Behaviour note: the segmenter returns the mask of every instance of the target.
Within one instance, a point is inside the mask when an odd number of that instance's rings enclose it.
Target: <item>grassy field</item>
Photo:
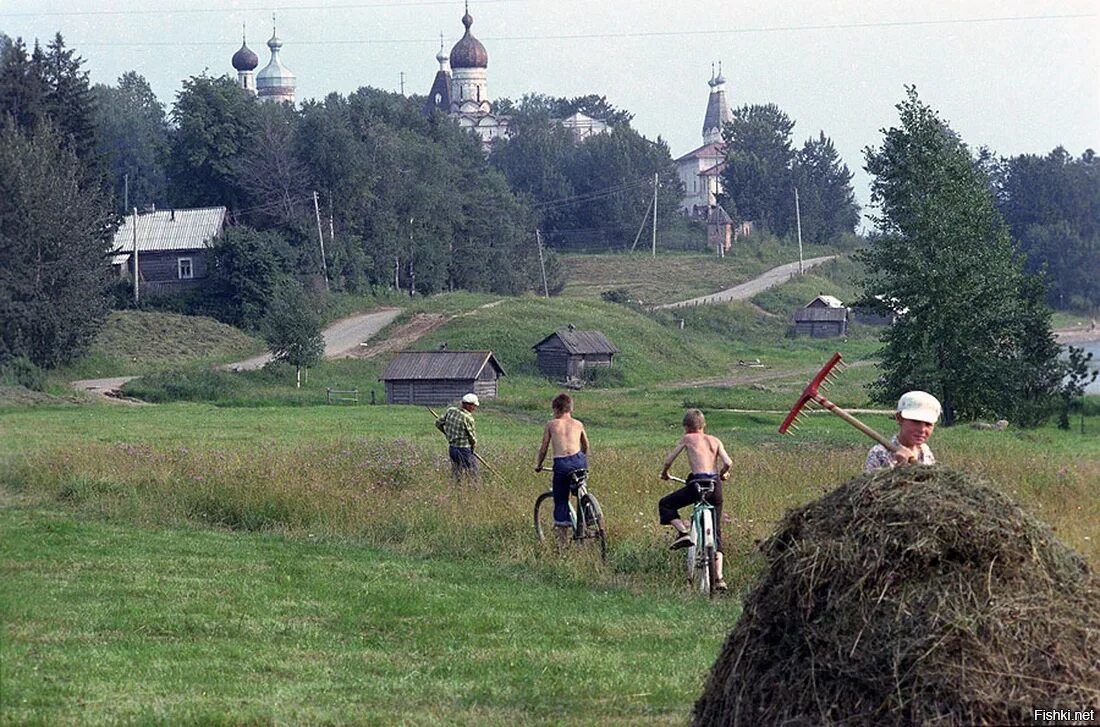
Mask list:
[[[852,363],[829,396],[845,407],[868,407],[864,386],[875,377],[876,330],[854,327],[847,341],[786,338],[790,309],[821,292],[850,297],[854,270],[844,261],[745,302],[656,316],[585,293],[553,300],[456,294],[414,300],[409,309],[454,317],[415,345],[494,349],[506,369],[499,396],[478,410],[479,449],[496,472],[471,489],[450,483],[442,439],[424,408],[369,405],[383,361],[342,360],[323,363],[297,391],[286,369],[231,375],[197,363],[151,375],[133,390],[170,403],[127,406],[44,399],[35,406],[0,404],[0,643],[3,656],[0,724],[609,724],[683,724],[760,563],[756,548],[787,509],[814,499],[858,473],[870,441],[832,415],[813,414],[795,437],[781,437],[775,429],[809,377],[836,348]],[[577,393],[577,416],[586,422],[592,442],[592,487],[607,512],[611,551],[606,565],[582,548],[559,553],[534,541],[530,505],[550,480],[531,471],[554,385],[534,375],[533,342],[568,323],[601,329],[622,348],[613,377]],[[937,429],[931,443],[939,460],[982,478],[1051,525],[1059,537],[1100,567],[1100,416],[1088,415],[1071,429],[985,431],[962,426]],[[656,523],[656,500],[671,488],[657,478],[663,455],[677,440],[685,406],[700,406],[735,459],[723,528],[731,596],[712,603],[693,596],[682,579],[682,556],[666,551],[667,533]],[[325,386],[364,391],[361,405],[323,405]],[[887,435],[894,425],[887,412],[859,416]],[[759,357],[763,367],[738,366]]]

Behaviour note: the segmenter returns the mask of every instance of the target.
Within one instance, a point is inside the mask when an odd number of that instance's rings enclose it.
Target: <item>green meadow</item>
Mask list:
[[[313,369],[301,390],[283,368],[237,374],[212,369],[236,343],[194,346],[183,363],[152,365],[126,392],[156,404],[120,405],[60,398],[0,405],[0,649],[3,655],[0,724],[683,724],[760,565],[756,547],[788,509],[822,495],[859,472],[870,441],[831,414],[814,413],[795,436],[781,437],[776,428],[806,382],[835,349],[853,364],[828,394],[842,406],[873,409],[861,419],[888,435],[894,420],[869,402],[864,388],[875,376],[876,330],[855,327],[846,341],[787,338],[790,303],[821,292],[848,296],[852,272],[843,262],[743,303],[658,314],[600,300],[598,296],[500,299],[459,294],[416,300],[394,327],[418,311],[453,316],[414,347],[489,348],[506,368],[498,399],[485,401],[477,416],[481,452],[492,468],[476,486],[451,483],[442,439],[425,408],[384,406],[378,377],[385,360],[332,360]],[[1060,538],[1100,566],[1100,419],[1091,403],[1066,432],[1049,425],[1035,430],[939,428],[930,442],[938,458],[1003,490],[1054,528]],[[534,542],[530,508],[550,479],[532,469],[554,384],[537,377],[531,344],[568,323],[601,330],[622,349],[611,372],[574,394],[592,442],[590,486],[605,508],[611,541],[607,564],[584,548],[557,549]],[[699,406],[734,458],[723,526],[730,596],[711,602],[691,594],[656,516],[656,501],[671,487],[656,478],[687,406]],[[325,405],[325,387],[361,389],[361,404]],[[121,344],[104,344],[100,361],[120,357]],[[761,368],[738,365],[759,357]]]

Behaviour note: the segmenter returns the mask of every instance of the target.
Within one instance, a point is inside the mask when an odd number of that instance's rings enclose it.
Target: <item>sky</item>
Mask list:
[[[783,3],[693,0],[469,0],[473,34],[487,47],[489,96],[517,98],[531,92],[568,97],[596,93],[634,115],[633,126],[646,137],[665,139],[674,158],[699,146],[713,63],[721,62],[730,106],[774,103],[795,121],[795,146],[824,130],[854,174],[857,199],[867,207],[870,179],[863,170],[863,149],[881,143],[882,129],[897,125],[896,107],[910,84],[973,149],[985,145],[999,155],[1044,154],[1060,144],[1076,157],[1088,148],[1100,151],[1100,0],[789,0]],[[0,33],[45,43],[58,31],[85,61],[92,83],[114,84],[126,70],[143,74],[161,101],[170,106],[184,79],[201,73],[235,75],[229,60],[241,43],[243,25],[249,46],[266,66],[273,12],[283,47],[280,59],[297,76],[299,100],[375,86],[408,93],[426,94],[435,75],[441,34],[447,53],[462,34],[463,0],[280,0],[266,5],[254,0],[127,0],[0,0]]]

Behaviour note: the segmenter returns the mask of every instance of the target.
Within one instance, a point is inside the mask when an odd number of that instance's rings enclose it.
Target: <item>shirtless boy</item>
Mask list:
[[[679,516],[679,509],[699,501],[700,497],[695,480],[715,480],[716,486],[708,501],[715,507],[715,533],[717,544],[716,562],[719,580],[716,585],[719,590],[725,590],[726,585],[722,576],[723,563],[721,529],[723,498],[721,481],[727,479],[732,461],[718,438],[705,433],[705,417],[698,409],[691,409],[686,412],[683,419],[684,435],[665,459],[661,479],[669,480],[669,469],[680,453],[686,450],[691,473],[685,486],[661,498],[658,504],[660,523],[674,527],[677,536],[670,546],[672,550],[693,545],[689,527]],[[721,469],[716,467],[721,461]]]
[[[554,524],[560,541],[564,542],[572,525],[568,506],[569,490],[569,473],[579,469],[587,469],[588,438],[583,424],[572,417],[573,401],[569,394],[561,393],[552,400],[554,418],[546,424],[535,468],[535,472],[541,472],[548,451],[552,446],[553,464],[553,476]]]

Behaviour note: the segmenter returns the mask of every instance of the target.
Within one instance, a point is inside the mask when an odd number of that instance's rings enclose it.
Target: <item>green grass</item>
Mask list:
[[[0,692],[0,713],[9,724],[209,723],[214,724],[530,724],[683,723],[738,607],[734,603],[710,604],[673,595],[640,594],[621,589],[594,589],[561,573],[555,563],[539,571],[505,565],[409,557],[341,542],[178,529],[151,529],[81,520],[55,510],[9,506],[0,510],[0,527],[4,532],[0,604],[4,625],[4,688]]]
[[[565,254],[560,257],[569,276],[563,296],[593,299],[610,290],[626,289],[632,299],[643,301],[646,306],[682,300],[718,291],[746,281],[775,266],[798,260],[797,247],[771,237],[757,236],[748,241],[735,242],[732,251],[721,259],[709,254],[693,252],[659,252],[655,259],[648,252],[593,254]],[[835,249],[811,245],[805,247],[804,256],[808,258],[837,253]]]
[[[163,370],[189,363],[222,363],[249,357],[265,350],[263,342],[237,329],[209,318],[171,313],[128,310],[112,312],[92,343],[88,356],[76,363],[53,373],[53,378],[65,381],[76,379],[133,375]]]

